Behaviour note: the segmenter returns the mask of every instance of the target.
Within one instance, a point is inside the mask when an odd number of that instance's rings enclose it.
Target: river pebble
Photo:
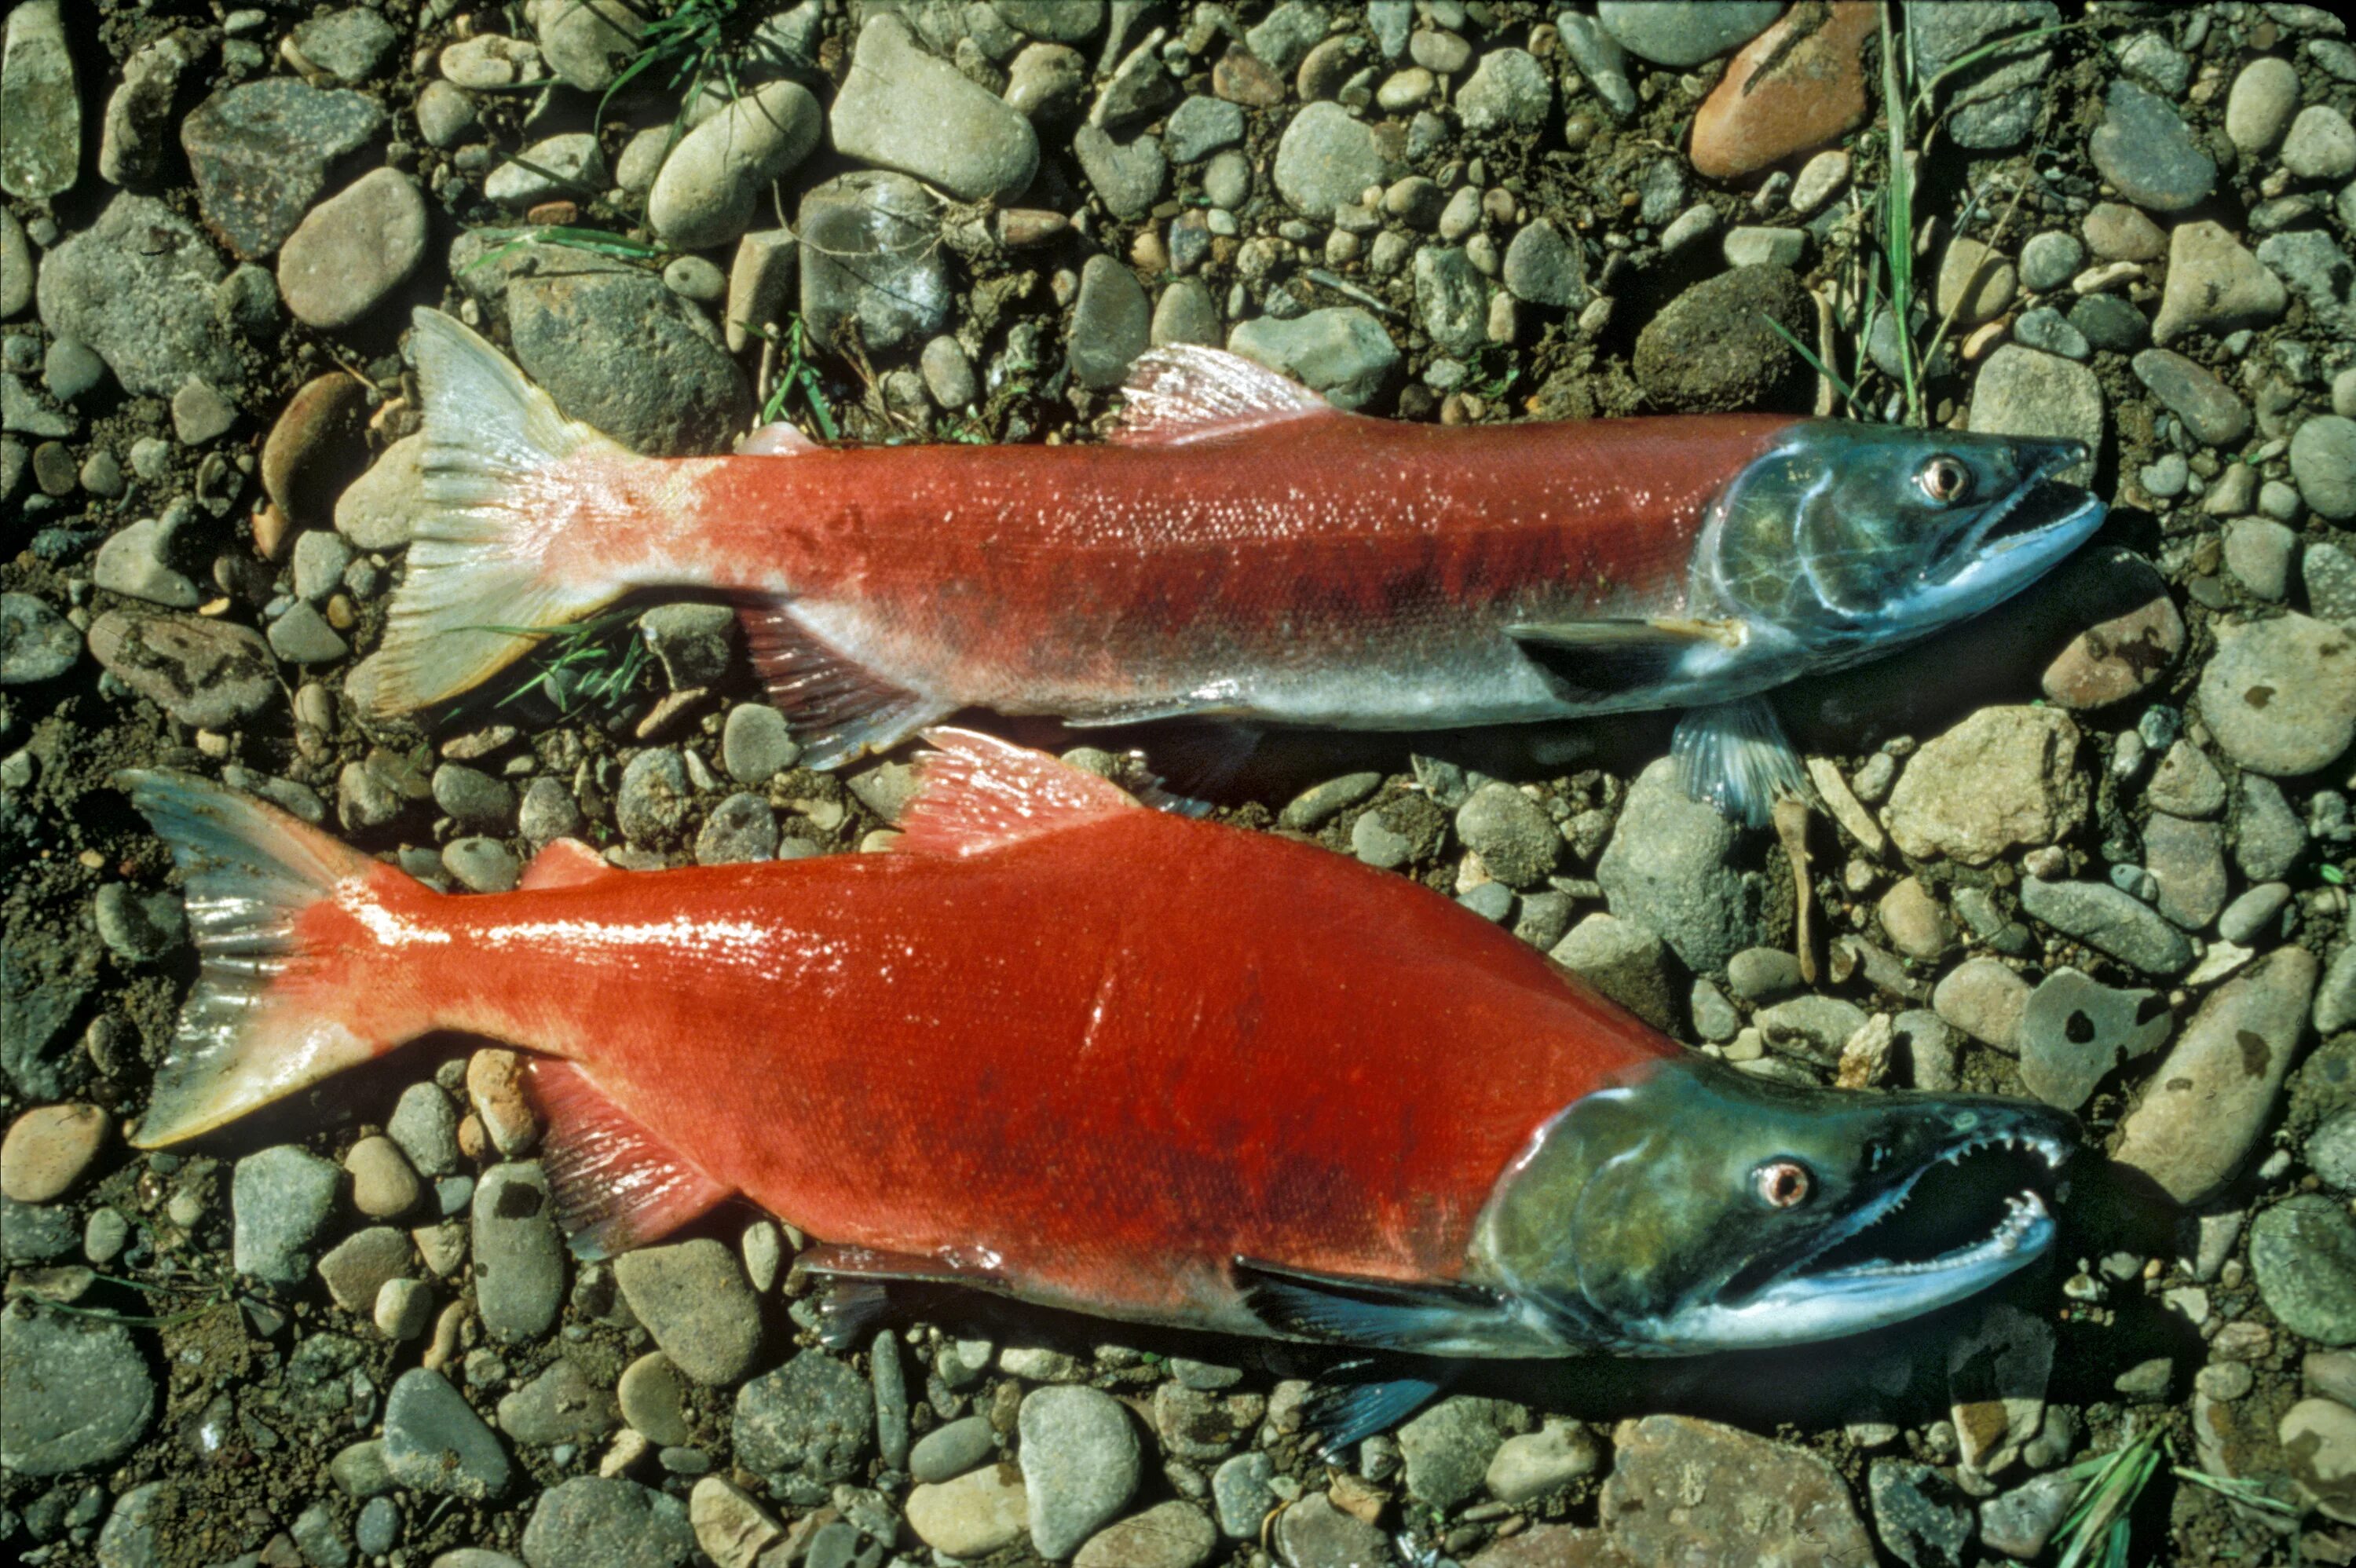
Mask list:
[[[238,1160],[232,1173],[233,1249],[236,1270],[284,1288],[299,1287],[310,1275],[312,1248],[332,1216],[343,1177],[337,1166],[294,1146],[277,1146]]]
[[[2327,1346],[2356,1345],[2356,1224],[2343,1205],[2316,1194],[2296,1194],[2260,1212],[2251,1225],[2249,1253],[2252,1270],[2264,1302],[2285,1328]]]
[[[0,1308],[0,1381],[10,1392],[0,1403],[0,1462],[20,1476],[37,1477],[65,1475],[110,1464],[130,1451],[146,1431],[156,1412],[158,1394],[146,1358],[126,1327],[102,1319],[67,1316],[25,1300],[16,1300]]]
[[[403,1372],[394,1382],[385,1403],[384,1462],[388,1471],[402,1486],[419,1491],[477,1500],[498,1497],[506,1491],[513,1473],[510,1460],[496,1436],[455,1387],[439,1373],[421,1366]]]
[[[611,1568],[682,1568],[695,1553],[696,1541],[686,1506],[675,1499],[620,1477],[576,1477],[544,1491],[523,1531],[521,1549],[528,1568],[574,1568],[590,1563]]]
[[[716,1240],[702,1237],[676,1245],[637,1248],[615,1259],[615,1274],[626,1301],[674,1364],[694,1381],[710,1386],[734,1383],[749,1370],[760,1340],[759,1306],[733,1251]]]
[[[905,20],[886,11],[871,17],[861,28],[850,72],[832,105],[829,129],[836,150],[851,158],[909,175],[940,187],[959,200],[1009,200],[1029,186],[1039,163],[1039,144],[1031,124],[1020,113],[918,44]]]
[[[1084,1386],[1036,1388],[1023,1400],[1020,1414],[1020,1460],[1027,1500],[1028,1526],[1034,1551],[1052,1560],[1068,1556],[1123,1508],[1137,1488],[1142,1458],[1131,1416],[1110,1396]]]
[[[564,1293],[563,1246],[553,1220],[547,1179],[538,1161],[496,1164],[482,1174],[472,1199],[473,1272],[478,1311],[485,1328],[497,1339],[514,1341],[537,1338],[553,1324]]]
[[[2020,1010],[2017,1039],[2023,1083],[2040,1099],[2066,1110],[2077,1111],[2104,1078],[2119,1068],[2164,1044],[2174,1024],[2164,998],[2150,990],[2126,990],[2104,986],[2076,969],[2058,968],[2036,987]]]
[[[2291,777],[2324,767],[2346,752],[2356,734],[2356,634],[2295,613],[2264,620],[2227,618],[2216,624],[2217,645],[2199,684],[2201,712],[2226,753],[2240,766],[2277,777]]]
[[[943,1483],[916,1485],[909,1493],[905,1509],[907,1525],[926,1544],[952,1559],[979,1559],[1023,1540],[1028,1518],[1028,1503],[1021,1473],[1012,1463],[978,1468]]]

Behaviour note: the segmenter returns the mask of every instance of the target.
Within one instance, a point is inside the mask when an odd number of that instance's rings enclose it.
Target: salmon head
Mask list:
[[[1563,1337],[1634,1354],[1680,1355],[1810,1343],[1888,1326],[1971,1296],[2040,1257],[2056,1232],[2042,1193],[2077,1141],[2072,1117],[2039,1104],[1987,1097],[1830,1091],[1754,1078],[1702,1057],[1679,1057],[1644,1071],[1641,1077],[1583,1097],[1555,1117],[1501,1179],[1478,1227],[1473,1259],[1499,1290]]]
[[[1814,669],[1835,667],[1884,653],[1998,604],[2060,562],[2097,529],[2105,508],[2090,492],[2058,476],[2088,457],[2083,443],[1810,420],[1795,425],[1719,491],[1709,505],[1693,565],[1694,613],[1747,622],[1767,660]]]

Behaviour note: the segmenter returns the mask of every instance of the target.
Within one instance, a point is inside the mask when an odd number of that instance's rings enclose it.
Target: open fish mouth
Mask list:
[[[1860,1210],[1781,1275],[1822,1290],[1853,1285],[1873,1292],[1914,1279],[2010,1272],[2043,1253],[2056,1231],[2043,1191],[2072,1151],[2068,1145],[2040,1133],[2005,1131],[1961,1140]]]
[[[2088,454],[2083,443],[2056,441],[2029,478],[1987,509],[1986,515],[1948,549],[1949,558],[1995,557],[2100,517],[2102,504],[2085,488],[2059,481],[2057,475],[2083,462]]]

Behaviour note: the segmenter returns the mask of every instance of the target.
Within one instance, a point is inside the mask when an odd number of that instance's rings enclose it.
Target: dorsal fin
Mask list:
[[[547,1127],[541,1157],[560,1224],[577,1256],[599,1258],[658,1239],[713,1208],[732,1192],[653,1136],[574,1064],[549,1058],[532,1058],[529,1069],[530,1092]]]
[[[579,886],[626,874],[604,860],[593,848],[576,838],[560,837],[550,841],[525,868],[518,882],[519,890],[536,891]]]
[[[1278,421],[1338,413],[1310,389],[1239,355],[1196,345],[1172,345],[1148,351],[1135,362],[1124,389],[1125,405],[1114,440],[1126,444],[1175,444],[1233,433]]]
[[[894,852],[964,857],[1099,819],[1140,804],[1112,781],[1076,769],[1048,755],[973,731],[937,726],[923,732],[923,738],[937,750],[921,760],[918,792],[904,810]]]
[[[739,441],[736,449],[737,455],[766,455],[785,456],[797,455],[823,449],[821,445],[790,422],[774,421],[755,428]]]

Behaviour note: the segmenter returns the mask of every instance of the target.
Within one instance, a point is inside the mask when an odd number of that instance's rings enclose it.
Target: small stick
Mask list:
[[[1772,808],[1772,825],[1791,863],[1795,885],[1795,939],[1796,955],[1804,982],[1814,985],[1817,976],[1814,949],[1812,895],[1806,835],[1809,807],[1805,800],[1788,795],[1778,797]]]

